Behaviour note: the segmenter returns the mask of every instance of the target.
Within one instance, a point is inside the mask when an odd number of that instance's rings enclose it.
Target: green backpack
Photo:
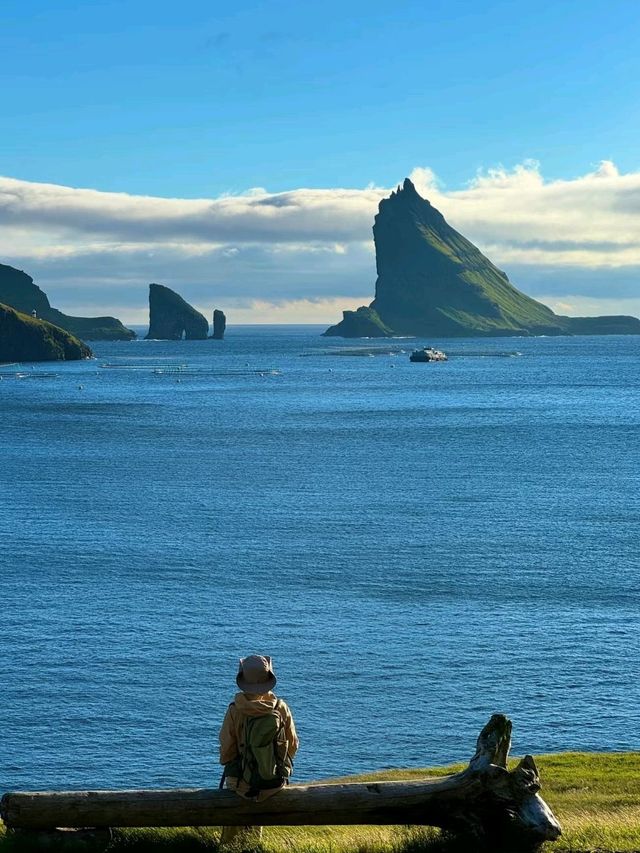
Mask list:
[[[287,783],[293,768],[292,762],[288,755],[288,742],[286,738],[283,716],[280,711],[281,701],[277,700],[273,712],[261,716],[245,717],[239,739],[239,753],[238,758],[226,765],[224,775],[238,777],[238,792],[247,797],[256,797],[261,791],[281,787]]]

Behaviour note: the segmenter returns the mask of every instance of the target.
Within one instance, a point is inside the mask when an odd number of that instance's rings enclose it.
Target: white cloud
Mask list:
[[[571,180],[544,181],[537,163],[528,162],[510,171],[494,169],[477,176],[466,189],[449,193],[431,192],[431,200],[457,228],[493,255],[492,259],[501,264],[514,260],[552,266],[600,267],[634,266],[640,264],[640,171],[621,176],[612,162],[604,161],[595,171]]]
[[[609,315],[622,314],[640,317],[640,297],[621,299],[591,298],[571,295],[558,298],[551,294],[547,296],[543,294],[540,298],[557,313],[570,316],[591,316],[600,314]]]
[[[371,225],[372,215],[384,190],[349,190],[345,189],[325,190],[303,189],[271,195],[260,188],[243,195],[191,200],[141,196],[26,182],[8,178],[0,178],[0,224],[21,229],[28,227],[60,236],[71,235],[118,239],[126,242],[176,240],[210,243],[228,242],[315,242],[363,239]]]
[[[91,304],[126,318],[138,318],[146,307],[146,285],[153,280],[175,287],[194,304],[224,306],[244,299],[243,316],[307,318],[323,322],[337,319],[336,309],[371,299],[376,278],[371,229],[378,203],[391,189],[372,186],[361,189],[299,189],[277,194],[256,187],[243,194],[212,199],[173,199],[104,192],[0,178],[0,260],[27,270],[63,310],[74,311]],[[463,189],[447,191],[429,168],[415,168],[411,175],[419,191],[441,210],[451,224],[479,246],[524,292],[565,302],[597,314],[606,300],[608,310],[622,310],[640,295],[640,171],[621,175],[613,163],[606,160],[587,174],[573,179],[545,181],[538,164],[529,160],[510,171],[499,167],[479,174]]]

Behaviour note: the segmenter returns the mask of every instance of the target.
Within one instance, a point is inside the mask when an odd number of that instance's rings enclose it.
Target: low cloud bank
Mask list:
[[[372,298],[376,272],[371,229],[378,202],[391,188],[337,189],[300,189],[274,194],[261,189],[215,199],[166,199],[65,187],[0,177],[0,261],[28,270],[61,309],[79,312],[84,305],[134,321],[144,314],[147,282],[158,281],[175,288],[201,308],[235,305],[245,321],[328,322],[337,319],[335,311]],[[420,192],[442,211],[452,225],[472,240],[528,294],[567,306],[565,313],[601,313],[606,312],[634,313],[640,297],[640,172],[622,174],[607,160],[594,171],[570,180],[545,181],[537,164],[528,161],[511,171],[496,169],[478,175],[465,188],[447,192],[428,168],[417,168],[410,174]]]

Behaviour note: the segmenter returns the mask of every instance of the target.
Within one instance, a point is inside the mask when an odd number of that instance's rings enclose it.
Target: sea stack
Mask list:
[[[640,334],[640,320],[629,316],[577,318],[556,315],[550,308],[526,295],[513,286],[504,272],[499,269],[467,239],[451,227],[439,211],[419,195],[413,183],[407,178],[401,187],[380,202],[373,228],[377,273],[374,299],[370,306],[344,312],[343,320],[325,332],[327,336],[357,337],[406,336],[435,337],[591,334]]]
[[[152,282],[149,286],[149,298],[150,320],[149,331],[145,339],[168,340],[203,340],[208,338],[209,325],[205,317],[188,303],[178,294],[169,288]]]
[[[91,357],[92,353],[89,347],[66,331],[48,322],[17,311],[8,305],[0,304],[0,362],[21,362],[67,360],[77,360]]]
[[[226,327],[226,317],[223,311],[219,309],[215,309],[213,313],[213,330],[212,339],[223,340]]]
[[[127,328],[116,318],[109,316],[88,318],[69,316],[52,307],[46,294],[34,282],[28,274],[11,266],[0,264],[0,303],[10,306],[19,312],[48,322],[84,340],[130,340],[136,337],[136,333]]]

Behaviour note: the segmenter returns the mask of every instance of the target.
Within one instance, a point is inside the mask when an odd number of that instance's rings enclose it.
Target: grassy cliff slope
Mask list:
[[[46,321],[37,319],[21,313],[6,305],[0,304],[0,362],[20,362],[66,360],[75,360],[91,357],[92,353],[88,346],[66,331]]]
[[[324,334],[351,337],[362,336],[361,311],[369,311],[379,329],[365,336],[385,334],[445,337],[589,334],[640,334],[640,320],[632,317],[570,318],[557,315],[549,308],[518,290],[503,271],[499,269],[472,243],[448,224],[440,212],[419,195],[411,181],[407,178],[402,187],[380,202],[373,229],[378,274],[374,299],[369,308],[345,313],[343,321],[327,330]]]

